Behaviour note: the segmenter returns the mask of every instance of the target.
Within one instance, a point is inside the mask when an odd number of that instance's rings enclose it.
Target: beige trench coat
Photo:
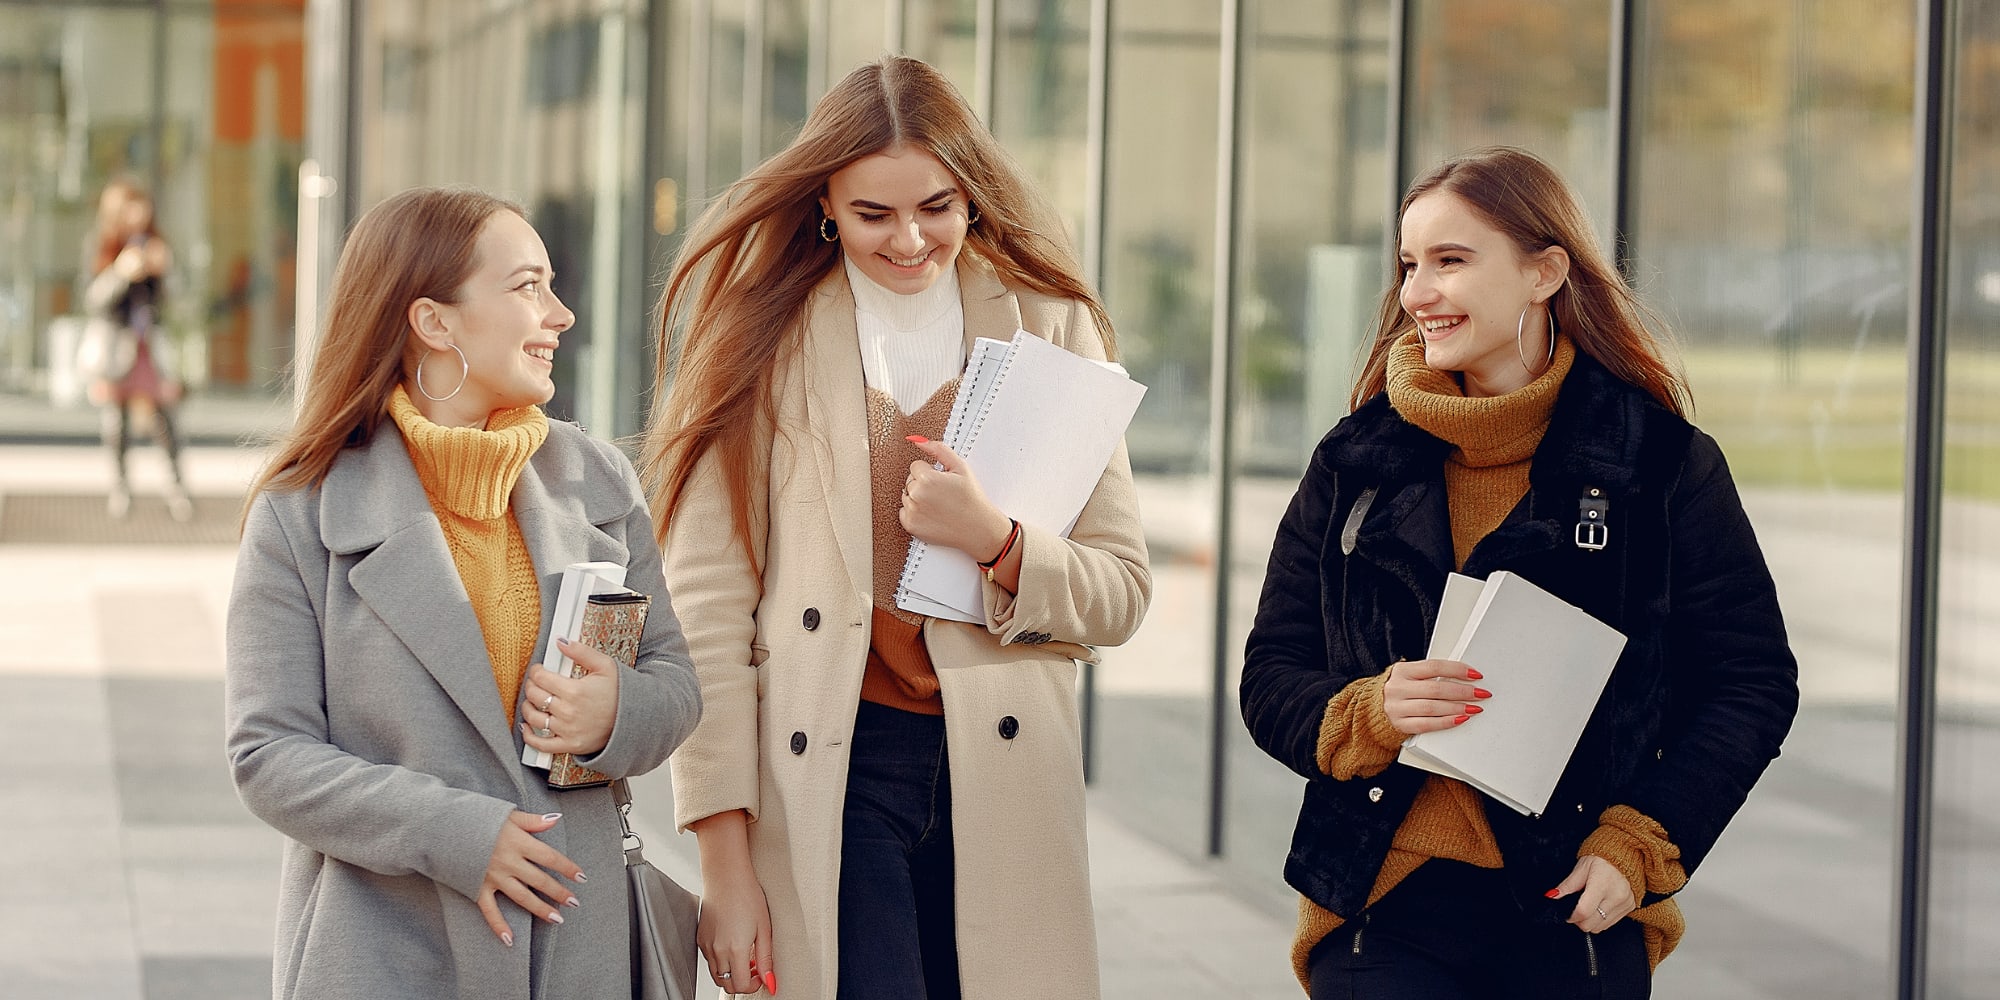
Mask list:
[[[671,759],[679,825],[732,809],[748,810],[754,863],[772,912],[774,960],[783,1000],[829,1000],[835,994],[837,896],[848,750],[870,636],[872,582],[870,472],[862,372],[852,295],[843,269],[836,268],[811,296],[801,356],[777,374],[777,433],[764,435],[753,495],[753,546],[765,570],[761,585],[742,556],[713,459],[705,460],[665,541],[664,567],[702,685],[705,710],[697,730]],[[1149,603],[1151,583],[1127,456],[1121,445],[1067,539],[1023,525],[1019,597],[988,584],[986,626],[928,619],[923,633],[939,677],[947,729],[956,866],[956,928],[965,998],[1097,998],[1098,966],[1087,860],[1075,659],[1095,657],[1088,645],[1118,645],[1134,634]],[[1002,286],[990,267],[966,255],[959,264],[966,336],[1005,339],[1022,328],[1090,358],[1105,354],[1084,305]]]

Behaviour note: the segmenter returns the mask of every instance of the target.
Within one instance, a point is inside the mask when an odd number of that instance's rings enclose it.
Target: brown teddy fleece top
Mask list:
[[[1476,543],[1496,528],[1528,492],[1530,462],[1547,428],[1560,387],[1575,359],[1574,345],[1561,335],[1551,365],[1527,386],[1497,397],[1467,398],[1454,374],[1426,367],[1420,339],[1414,333],[1390,352],[1387,389],[1391,404],[1404,419],[1456,447],[1444,466],[1456,566],[1461,566]],[[1430,775],[1399,828],[1367,900],[1370,906],[1428,859],[1441,858],[1493,869],[1504,864],[1477,790],[1454,779]],[[1385,673],[1349,685],[1329,702],[1318,741],[1318,763],[1324,772],[1342,781],[1379,773],[1394,761],[1405,735],[1393,727],[1382,704]],[[1672,893],[1686,882],[1677,851],[1657,822],[1622,804],[1603,811],[1598,829],[1581,845],[1577,854],[1604,857],[1626,877],[1637,900],[1648,890]],[[1650,962],[1655,967],[1679,942],[1685,925],[1676,902],[1669,898],[1631,914],[1643,927]],[[1344,921],[1303,896],[1292,956],[1301,984],[1307,983],[1307,959],[1313,947]]]
[[[940,440],[961,379],[948,379],[914,413],[904,414],[891,395],[874,387],[865,388],[872,486],[871,513],[873,528],[873,605],[870,648],[864,672],[861,693],[862,700],[923,714],[943,715],[943,706],[935,670],[921,634],[923,616],[897,608],[894,600],[911,539],[899,520],[902,488],[910,473],[910,463],[925,456],[906,439],[910,434]]]

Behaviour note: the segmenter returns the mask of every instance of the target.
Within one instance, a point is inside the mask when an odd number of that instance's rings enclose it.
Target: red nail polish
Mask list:
[[[1462,714],[1455,717],[1453,721],[1453,725],[1461,725],[1467,721],[1471,716],[1467,714]]]
[[[912,443],[920,444],[924,443],[928,443],[928,438],[921,435],[909,435],[905,438]]]
[[[1464,708],[1465,714],[1470,715],[1479,714],[1483,712],[1483,708],[1477,705],[1466,705]]]
[[[778,992],[777,982],[774,972],[766,972],[763,975],[763,981],[768,991],[772,996],[776,996]]]
[[[1560,897],[1560,889],[1551,889],[1544,895],[1549,899],[1556,899]]]
[[[1468,679],[1475,680],[1483,680],[1483,674],[1475,668],[1468,667],[1467,673]]]
[[[1476,686],[1473,693],[1475,697],[1483,699],[1488,698],[1491,696],[1490,692],[1482,688],[1477,688]]]

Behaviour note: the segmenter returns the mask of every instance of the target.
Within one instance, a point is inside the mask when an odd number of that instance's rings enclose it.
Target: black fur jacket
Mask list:
[[[1470,552],[1462,572],[1480,579],[1502,568],[1522,576],[1627,634],[1627,644],[1547,808],[1540,816],[1524,816],[1489,798],[1486,809],[1516,900],[1534,920],[1561,921],[1574,904],[1542,897],[1573,870],[1578,848],[1609,805],[1627,805],[1661,823],[1691,875],[1779,750],[1797,708],[1796,674],[1772,579],[1715,441],[1580,353],[1531,464],[1529,492],[1505,520]],[[1287,882],[1318,905],[1347,919],[1359,912],[1426,772],[1397,763],[1372,776],[1337,781],[1320,771],[1315,753],[1326,706],[1347,685],[1380,673],[1396,661],[1423,659],[1453,553],[1442,466],[1452,446],[1405,422],[1379,394],[1325,435],[1278,530],[1241,675],[1240,706],[1251,735],[1264,751],[1309,779],[1285,870]]]

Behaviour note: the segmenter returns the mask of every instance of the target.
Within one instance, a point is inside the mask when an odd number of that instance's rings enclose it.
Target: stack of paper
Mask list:
[[[1448,577],[1428,657],[1461,661],[1479,671],[1493,696],[1481,703],[1485,711],[1457,727],[1409,737],[1397,758],[1403,763],[1466,782],[1521,813],[1538,816],[1544,810],[1627,639],[1621,633],[1513,573],[1498,570],[1485,583],[1456,573]]]
[[[1129,378],[1121,366],[1086,359],[1022,330],[1009,343],[983,338],[975,343],[946,427],[943,442],[964,459],[993,505],[1024,524],[1067,535],[1104,472],[1147,388]],[[913,539],[896,594],[897,607],[920,614],[974,623],[985,621],[981,573],[973,555]]]

